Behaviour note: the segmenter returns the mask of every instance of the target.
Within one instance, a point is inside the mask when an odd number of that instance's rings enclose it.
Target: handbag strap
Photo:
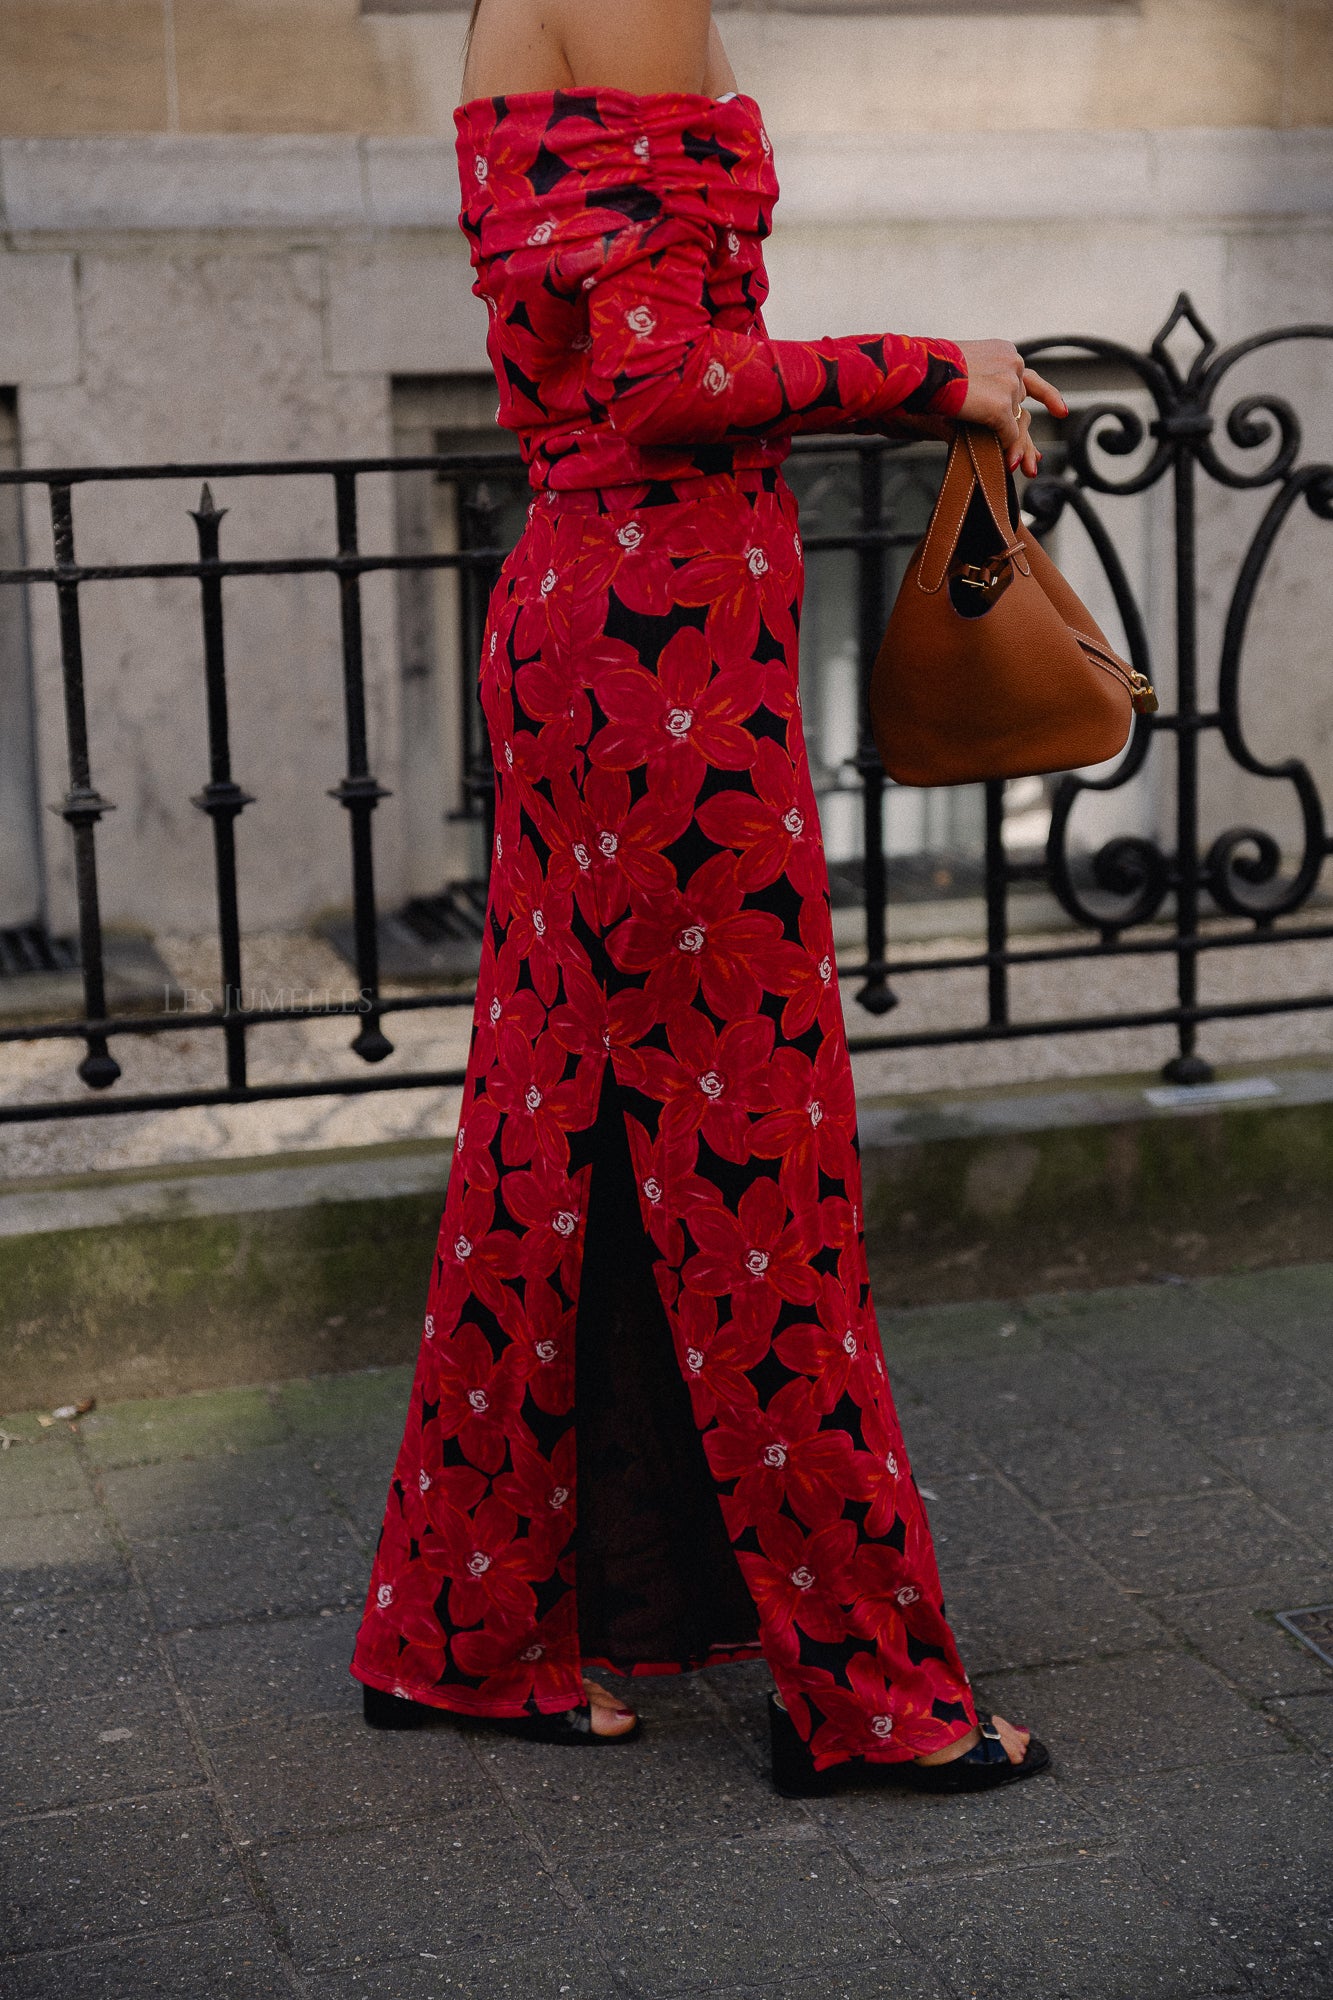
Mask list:
[[[997,437],[980,426],[960,423],[955,427],[945,474],[922,548],[916,581],[926,594],[938,592],[947,577],[974,492],[979,486],[1003,546],[995,559],[1010,558],[1025,576],[1031,571],[1009,517],[1003,456]]]

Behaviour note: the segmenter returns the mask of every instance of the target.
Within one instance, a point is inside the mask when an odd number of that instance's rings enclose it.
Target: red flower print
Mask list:
[[[843,1430],[822,1431],[808,1383],[798,1378],[782,1387],[763,1409],[756,1402],[729,1410],[726,1419],[705,1435],[705,1448],[716,1479],[736,1481],[735,1492],[722,1503],[733,1539],[747,1525],[762,1522],[785,1502],[809,1529],[826,1527],[840,1517],[845,1499],[857,1493],[858,1471],[851,1437]]]
[[[534,1039],[545,1023],[545,1007],[531,987],[518,987],[523,963],[515,944],[507,941],[488,963],[484,961],[479,979],[474,1042],[470,1065],[474,1075],[483,1076],[494,1064],[496,1049],[496,1033],[503,1019]]]
[[[448,1536],[475,1508],[488,1492],[490,1481],[486,1473],[471,1465],[442,1466],[439,1462],[438,1437],[442,1435],[438,1415],[423,1427],[423,1435],[435,1433],[431,1446],[420,1455],[431,1459],[429,1469],[425,1462],[401,1467],[398,1474],[405,1491],[405,1519],[427,1565],[438,1572],[444,1561]]]
[[[473,1094],[466,1103],[460,1118],[455,1142],[454,1173],[469,1186],[493,1190],[498,1183],[498,1169],[491,1150],[492,1142],[499,1128],[499,1114],[494,1105],[484,1096]]]
[[[800,593],[798,565],[791,532],[770,496],[762,496],[762,503],[742,517],[726,503],[702,503],[691,521],[702,553],[689,558],[678,574],[675,587],[681,603],[709,606],[706,631],[719,658],[747,657],[754,652],[761,618],[769,633],[782,644],[794,638],[794,612]]]
[[[856,1529],[850,1522],[839,1520],[807,1536],[795,1522],[774,1512],[759,1525],[758,1536],[763,1554],[739,1551],[738,1560],[761,1615],[772,1652],[780,1659],[797,1661],[801,1635],[832,1645],[842,1640],[847,1630],[846,1600],[849,1566],[856,1547]]]
[[[562,1171],[568,1160],[568,1128],[586,1121],[580,1114],[588,1093],[578,1078],[565,1080],[566,1053],[553,1033],[543,1033],[532,1043],[519,1030],[502,1024],[497,1036],[498,1056],[488,1079],[488,1094],[503,1118],[501,1153],[506,1165],[523,1165],[535,1159]]]
[[[782,962],[774,971],[774,989],[789,998],[780,1022],[783,1037],[795,1041],[818,1020],[825,1034],[838,1035],[842,1021],[836,957],[827,902],[823,896],[803,901],[800,916],[801,946],[788,944]]]
[[[512,1219],[524,1229],[519,1265],[524,1278],[548,1278],[559,1268],[564,1289],[572,1296],[577,1294],[577,1274],[582,1253],[584,1215],[588,1169],[575,1179],[539,1158],[532,1170],[509,1173],[503,1183],[503,1200]]]
[[[677,1351],[690,1392],[697,1421],[702,1427],[734,1406],[749,1407],[755,1398],[747,1372],[757,1366],[769,1349],[768,1331],[753,1323],[732,1319],[719,1327],[717,1301],[683,1290],[676,1303]]]
[[[515,1369],[513,1351],[506,1347],[497,1361],[486,1338],[477,1326],[464,1322],[437,1348],[436,1395],[441,1436],[456,1437],[470,1463],[493,1475],[506,1462],[508,1435],[521,1404],[523,1384]]]
[[[868,1360],[859,1307],[838,1279],[826,1273],[819,1278],[817,1286],[820,1309],[818,1321],[785,1328],[775,1342],[779,1357],[789,1368],[811,1379],[812,1397],[822,1414],[835,1409],[856,1373],[864,1373]]]
[[[772,1023],[764,1016],[734,1022],[718,1033],[700,1011],[683,1008],[673,1011],[668,1026],[670,1053],[645,1045],[625,1058],[626,1080],[663,1104],[662,1136],[670,1144],[696,1132],[723,1158],[742,1164],[749,1159],[753,1118],[772,1103],[768,1070],[773,1044]]]
[[[736,852],[738,881],[746,894],[767,886],[785,874],[802,898],[825,896],[828,884],[815,799],[807,776],[798,774],[787,754],[770,737],[760,740],[750,772],[754,795],[739,789],[717,792],[698,806],[698,824],[709,839]]]
[[[919,1622],[922,1609],[926,1609],[916,1564],[884,1544],[869,1544],[859,1552],[853,1567],[852,1591],[859,1627],[879,1645],[892,1650],[903,1650],[903,1625]]]
[[[693,800],[709,765],[738,770],[748,768],[755,755],[755,741],[743,724],[755,707],[752,679],[744,669],[715,669],[709,646],[702,633],[686,626],[665,644],[653,675],[638,665],[601,672],[592,681],[593,694],[609,722],[592,741],[590,754],[595,767],[623,771],[644,766],[650,777]]]
[[[510,870],[512,919],[508,937],[524,961],[535,989],[546,1007],[553,1004],[558,994],[560,961],[567,949],[571,911],[570,892],[545,878],[529,841],[522,842]]]
[[[783,1108],[768,1113],[758,1124],[751,1140],[756,1155],[782,1160],[782,1184],[794,1206],[817,1197],[819,1172],[846,1181],[854,1154],[855,1102],[849,1063],[840,1042],[831,1036],[823,1041],[813,1062],[790,1046],[777,1050],[773,1059],[774,1100]]]
[[[495,1196],[486,1187],[465,1187],[460,1200],[450,1199],[446,1204],[437,1247],[436,1275],[429,1307],[441,1334],[456,1322],[458,1309],[472,1293],[494,1312],[503,1313],[508,1296],[504,1281],[517,1275],[520,1251],[516,1238],[506,1230],[494,1228]]]
[[[512,1293],[504,1328],[512,1343],[515,1370],[540,1409],[552,1414],[564,1414],[573,1407],[575,1309],[563,1305],[549,1282],[528,1279],[521,1304]]]
[[[689,1229],[699,1251],[683,1268],[686,1287],[717,1297],[730,1296],[733,1316],[748,1327],[771,1332],[783,1302],[810,1305],[819,1295],[819,1280],[809,1260],[819,1244],[818,1216],[790,1217],[786,1201],[773,1179],[754,1179],[742,1194],[735,1216],[722,1206],[702,1207],[690,1216]]]
[[[909,1460],[899,1428],[878,1405],[873,1404],[864,1411],[862,1423],[865,1450],[860,1454],[861,1478],[869,1500],[866,1522],[867,1532],[877,1538],[886,1535],[900,1514],[921,1507],[911,1476]]]
[[[512,1508],[492,1496],[482,1501],[470,1519],[465,1518],[451,1528],[448,1550],[449,1576],[448,1614],[453,1623],[463,1628],[484,1620],[498,1630],[527,1627],[535,1621],[536,1601],[531,1581],[542,1572],[538,1553],[527,1539],[517,1539],[517,1516]]]
[[[781,920],[770,912],[745,910],[732,856],[719,853],[700,866],[685,889],[660,899],[644,900],[640,914],[631,914],[607,939],[613,963],[623,972],[648,975],[645,990],[667,1020],[674,1009],[689,1007],[700,990],[708,1007],[724,1021],[740,1021],[758,1012],[770,963],[782,946]]]
[[[667,616],[679,602],[675,588],[676,569],[670,558],[668,538],[654,521],[655,509],[646,508],[604,526],[613,535],[620,557],[610,583],[615,595],[627,609],[650,617]]]
[[[528,1523],[528,1534],[533,1544],[545,1546],[544,1565],[551,1568],[572,1534],[575,1521],[575,1442],[572,1433],[566,1433],[554,1446],[548,1458],[520,1440],[514,1444],[511,1469],[495,1480],[494,1493]]]
[[[574,1621],[572,1599],[565,1598],[540,1622],[516,1632],[510,1622],[498,1629],[483,1628],[457,1634],[453,1642],[453,1657],[460,1671],[484,1682],[479,1692],[485,1703],[482,1713],[500,1715],[516,1713],[537,1696],[550,1697],[553,1685],[563,1681],[568,1690],[565,1705],[572,1706],[583,1700],[577,1630]]]
[[[947,1735],[940,1742],[922,1745],[909,1734],[906,1748],[899,1748],[905,1717],[902,1694],[887,1678],[883,1665],[870,1652],[855,1653],[846,1668],[847,1688],[836,1685],[831,1679],[807,1690],[824,1718],[809,1741],[817,1769],[852,1754],[874,1762],[895,1761],[924,1749],[943,1748]]]
[[[540,658],[520,667],[515,676],[515,692],[523,713],[539,727],[515,732],[513,740],[517,771],[531,785],[542,779],[555,781],[567,772],[576,759],[576,747],[586,742],[589,731],[589,699],[573,666],[553,666]]]
[[[655,1137],[633,1116],[626,1117],[627,1131],[642,1215],[652,1240],[674,1271],[685,1259],[685,1243],[682,1216],[693,1211],[698,1204],[716,1203],[720,1198],[713,1185],[694,1172],[697,1150],[693,1140],[703,1116],[696,1122],[663,1116]],[[627,1057],[624,1065],[628,1079],[646,1074],[640,1058],[636,1055]],[[731,1127],[716,1135],[731,1144]],[[699,1092],[707,1111],[716,1101]],[[655,1051],[643,1051],[643,1057],[660,1055]],[[688,1084],[680,1085],[682,1092],[688,1091]]]
[[[586,903],[590,921],[605,926],[624,913],[635,894],[658,895],[672,891],[676,873],[661,851],[686,830],[692,810],[692,795],[670,781],[669,774],[650,775],[645,795],[635,801],[625,772],[594,767],[588,770],[583,789],[584,809],[580,817],[587,855],[586,886],[591,892]]]

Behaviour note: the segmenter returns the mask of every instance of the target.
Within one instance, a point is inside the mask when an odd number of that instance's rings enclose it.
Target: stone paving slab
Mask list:
[[[44,1431],[31,1415],[3,1415],[0,1454],[0,2000],[623,2000],[1325,2000],[1333,1979],[1333,1672],[1275,1623],[1274,1612],[1333,1599],[1333,1265],[1227,1279],[924,1310],[894,1317],[885,1334],[906,1436],[934,1524],[951,1613],[983,1703],[1030,1722],[1055,1750],[1054,1775],[989,1798],[942,1801],[890,1790],[809,1802],[780,1800],[767,1780],[766,1667],[753,1663],[634,1686],[646,1727],[636,1744],[581,1756],[447,1720],[413,1735],[364,1731],[346,1668],[411,1377],[406,1369],[119,1405]]]
[[[292,1989],[260,1918],[250,1915],[179,1926],[147,1938],[120,1937],[90,1948],[42,1954],[6,1964],[0,1971],[0,1992],[6,2000],[200,2000],[290,2000]]]

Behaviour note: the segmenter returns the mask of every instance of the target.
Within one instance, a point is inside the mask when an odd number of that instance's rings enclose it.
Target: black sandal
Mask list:
[[[602,1736],[592,1729],[592,1703],[586,1702],[563,1712],[510,1718],[468,1717],[453,1713],[451,1720],[483,1723],[486,1727],[529,1741],[577,1747],[599,1747],[632,1741],[639,1733],[641,1724],[637,1715],[632,1728],[614,1736]],[[451,1712],[363,1684],[363,1718],[370,1727],[397,1730],[422,1728]]]
[[[1038,1774],[1051,1766],[1050,1751],[1034,1737],[1030,1737],[1022,1763],[1011,1763],[990,1714],[977,1711],[981,1737],[974,1747],[956,1759],[937,1765],[920,1765],[911,1760],[873,1765],[858,1757],[820,1771],[815,1769],[810,1749],[800,1737],[781,1697],[771,1692],[769,1706],[773,1783],[780,1794],[791,1797],[827,1796],[858,1786],[904,1785],[918,1791],[950,1795],[994,1789]]]

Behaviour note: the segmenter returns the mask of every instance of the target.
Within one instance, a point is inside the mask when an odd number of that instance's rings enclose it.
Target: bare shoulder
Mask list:
[[[571,87],[619,88],[633,93],[686,92],[719,95],[736,86],[711,14],[711,0],[480,0],[463,81],[463,99]]]

